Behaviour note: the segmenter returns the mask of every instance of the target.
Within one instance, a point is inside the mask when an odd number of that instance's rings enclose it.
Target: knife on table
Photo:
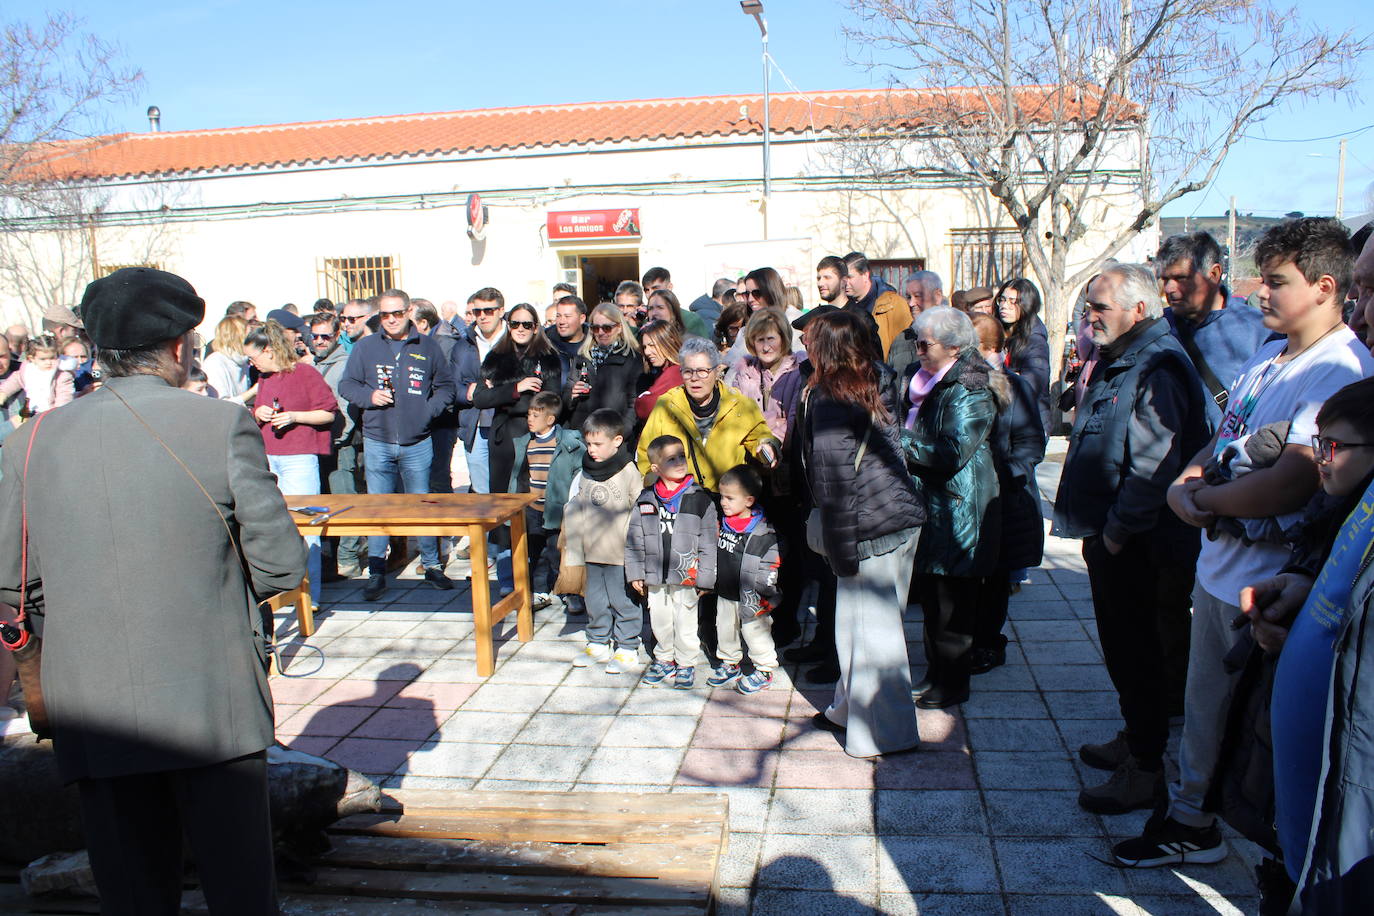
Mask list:
[[[316,526],[322,525],[331,518],[349,510],[354,507],[350,505],[328,512],[322,514],[310,520],[309,525]]]

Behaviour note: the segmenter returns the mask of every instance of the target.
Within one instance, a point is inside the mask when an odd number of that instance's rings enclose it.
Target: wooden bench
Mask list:
[[[372,914],[469,913],[496,914],[532,913],[637,916],[704,916],[714,911],[720,858],[727,842],[728,797],[715,794],[544,793],[423,790],[393,790],[385,796],[383,813],[346,818],[329,829],[333,848],[314,862],[315,871],[308,882],[278,876],[284,913],[368,916]],[[0,910],[22,913],[94,913],[92,901],[29,901],[17,887],[0,883]]]

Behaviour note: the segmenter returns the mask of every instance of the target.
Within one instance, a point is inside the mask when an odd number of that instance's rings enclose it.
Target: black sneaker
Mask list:
[[[1117,863],[1124,867],[1138,867],[1143,868],[1174,864],[1212,864],[1220,862],[1228,856],[1228,850],[1215,823],[1205,828],[1195,828],[1179,823],[1170,816],[1156,823],[1153,818],[1140,837],[1123,841],[1113,846],[1113,855]]]
[[[1104,744],[1085,744],[1079,747],[1079,757],[1082,762],[1094,768],[1114,772],[1131,756],[1124,731],[1119,731],[1114,738]]]
[[[446,576],[442,567],[434,567],[432,568],[426,568],[424,572],[424,580],[436,589],[443,590],[452,590],[454,586],[452,582]]]
[[[368,577],[368,582],[363,591],[363,596],[366,601],[374,601],[380,598],[386,589],[386,580],[384,574],[373,574]]]

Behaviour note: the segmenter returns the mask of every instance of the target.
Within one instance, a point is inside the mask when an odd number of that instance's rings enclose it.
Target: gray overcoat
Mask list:
[[[39,581],[43,624],[43,682],[60,772],[66,781],[202,766],[261,751],[273,742],[273,709],[267,682],[258,600],[298,585],[305,569],[305,549],[266,463],[261,435],[244,407],[176,389],[157,376],[140,375],[106,380],[199,478],[239,538],[247,566],[241,563],[219,516],[194,481],[110,390],[98,390],[44,416],[33,445],[28,474],[29,588]],[[21,558],[21,488],[25,456],[35,425],[32,420],[8,438],[0,452],[0,600],[17,605]]]

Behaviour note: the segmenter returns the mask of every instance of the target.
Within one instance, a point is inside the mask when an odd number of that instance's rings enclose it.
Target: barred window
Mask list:
[[[952,267],[950,289],[958,290],[982,286],[997,287],[1000,282],[1025,275],[1026,261],[1024,244],[1019,232],[1015,228],[951,229]]]
[[[352,299],[365,299],[375,296],[388,289],[401,288],[399,258],[395,256],[365,256],[361,257],[321,258],[318,267],[318,281],[319,296],[341,304]]]
[[[870,276],[879,277],[904,296],[906,296],[904,284],[906,278],[915,272],[926,268],[924,258],[906,260],[886,259],[869,259]]]
[[[110,264],[102,263],[98,265],[98,275],[101,277],[108,276],[119,270],[126,268],[143,268],[161,270],[162,268],[160,264],[148,262],[136,263]]]

